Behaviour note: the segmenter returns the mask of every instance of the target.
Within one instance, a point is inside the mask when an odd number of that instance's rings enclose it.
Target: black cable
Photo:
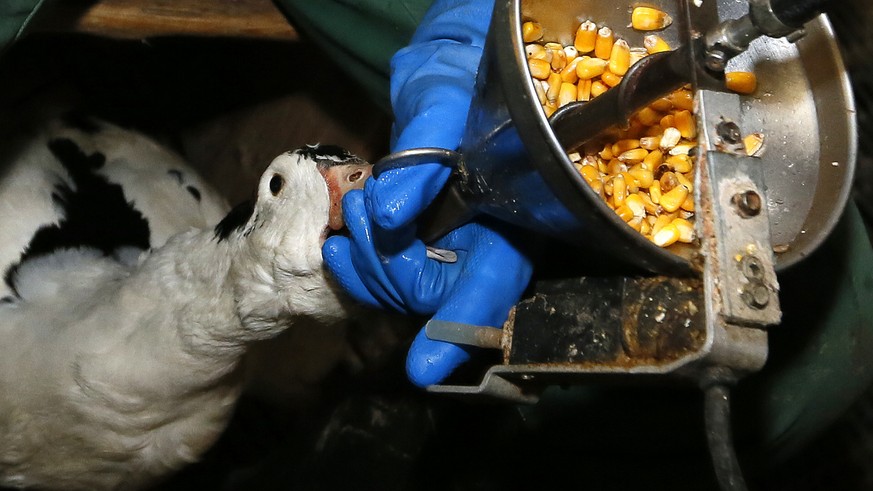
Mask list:
[[[737,456],[734,448],[730,420],[730,390],[727,384],[719,382],[714,382],[704,386],[704,412],[706,436],[717,480],[722,491],[746,491],[747,488]]]

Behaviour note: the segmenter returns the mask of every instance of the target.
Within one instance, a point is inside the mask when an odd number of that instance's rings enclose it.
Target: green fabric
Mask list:
[[[327,1],[295,0],[276,0],[277,5],[283,10],[296,28],[308,36],[335,61],[348,76],[362,85],[369,93],[386,111],[390,111],[389,92],[389,63],[392,55],[407,44],[420,20],[424,15],[432,0],[349,0]]]
[[[16,40],[21,36],[25,28],[44,0],[3,0],[0,4],[0,54],[4,51]]]
[[[814,437],[845,412],[850,406],[873,382],[873,250],[865,226],[856,205],[850,204],[835,230],[822,247],[806,260],[780,276],[783,323],[770,331],[770,358],[764,369],[741,384],[738,391],[742,398],[738,413],[755,434],[754,441],[767,442],[766,452],[777,457],[787,456]]]

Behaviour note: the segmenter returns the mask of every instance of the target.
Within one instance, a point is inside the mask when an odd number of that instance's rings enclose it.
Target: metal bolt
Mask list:
[[[727,61],[727,56],[725,52],[719,49],[712,49],[707,51],[705,57],[705,64],[708,69],[713,71],[720,72],[724,71]]]
[[[742,138],[741,132],[737,124],[731,121],[721,121],[716,128],[718,136],[724,141],[729,144],[738,144]]]
[[[740,215],[744,218],[756,216],[762,211],[762,200],[759,194],[752,190],[741,193],[736,194],[731,198],[731,203],[736,206]]]
[[[744,285],[741,295],[742,299],[749,307],[757,309],[763,309],[769,304],[770,298],[770,291],[764,284],[758,281],[754,281]]]
[[[764,278],[764,269],[759,257],[752,255],[744,255],[741,261],[741,265],[742,271],[745,277],[750,280],[759,280]]]

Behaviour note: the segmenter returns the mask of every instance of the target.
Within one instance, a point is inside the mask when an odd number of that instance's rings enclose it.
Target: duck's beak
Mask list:
[[[335,231],[345,227],[342,213],[342,198],[349,191],[353,189],[363,189],[365,181],[372,175],[372,165],[361,161],[359,163],[340,165],[334,165],[320,170],[327,184],[330,198],[329,228]]]

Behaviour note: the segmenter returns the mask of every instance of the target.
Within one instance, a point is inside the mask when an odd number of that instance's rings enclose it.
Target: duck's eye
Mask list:
[[[274,196],[278,195],[278,194],[282,189],[284,185],[284,180],[282,176],[278,174],[274,174],[271,179],[269,185],[270,190]]]

